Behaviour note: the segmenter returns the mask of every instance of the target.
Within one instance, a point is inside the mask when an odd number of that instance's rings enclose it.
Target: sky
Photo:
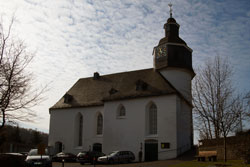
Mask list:
[[[49,90],[44,95],[44,101],[33,109],[40,116],[32,123],[20,123],[20,126],[36,129],[49,133],[49,108],[55,104],[73,85],[78,79],[93,76],[93,72],[98,72],[102,75],[120,72],[130,71],[149,68],[153,68],[153,58],[152,53],[154,46],[158,45],[159,40],[164,37],[164,31],[163,26],[169,17],[169,10],[168,5],[171,0],[50,0],[0,0],[0,14],[6,26],[8,25],[8,20],[14,14],[16,19],[13,30],[16,37],[22,39],[27,46],[27,50],[36,55],[33,61],[28,68],[33,74],[35,79],[31,86],[38,88],[48,85]],[[229,60],[234,70],[234,85],[239,92],[250,91],[250,0],[244,0],[172,0],[173,8],[173,16],[180,25],[180,37],[185,40],[188,46],[193,49],[193,67],[196,68],[203,65],[205,61],[218,55]]]

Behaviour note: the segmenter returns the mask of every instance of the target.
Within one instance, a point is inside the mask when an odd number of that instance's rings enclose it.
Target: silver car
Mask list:
[[[135,160],[135,158],[134,154],[130,151],[114,151],[109,154],[105,156],[99,157],[98,160],[99,163],[108,163],[112,164],[117,163],[129,163]]]
[[[31,149],[28,154],[28,155],[25,160],[27,166],[30,167],[42,166],[45,167],[52,167],[52,161],[48,153],[48,152],[47,148],[45,151],[45,155],[42,155],[42,156],[38,154],[38,149]]]

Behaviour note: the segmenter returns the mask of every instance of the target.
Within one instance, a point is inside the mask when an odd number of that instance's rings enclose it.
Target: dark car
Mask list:
[[[62,162],[64,160],[66,162],[76,162],[76,155],[71,153],[67,153],[61,152],[59,153],[58,153],[54,156],[52,157],[52,161],[57,162]]]
[[[26,164],[26,166],[31,167],[39,166],[48,167],[52,167],[52,162],[47,150],[46,148],[45,153],[45,155],[42,155],[42,156],[38,154],[38,149],[31,149],[27,156],[25,160]]]
[[[26,157],[28,156],[28,152],[21,152],[19,153]]]
[[[92,163],[97,163],[97,159],[100,157],[105,155],[105,154],[101,152],[91,151],[85,151],[78,153],[77,157],[77,161],[81,163],[80,164],[84,165],[85,163],[89,163],[94,164]]]
[[[19,153],[0,153],[0,166],[3,167],[15,166],[22,167],[26,167],[25,160],[26,157]]]
[[[130,151],[114,151],[112,152],[106,156],[103,156],[98,158],[98,162],[103,163],[108,163],[112,164],[117,163],[129,163],[135,160],[135,158],[134,154]]]

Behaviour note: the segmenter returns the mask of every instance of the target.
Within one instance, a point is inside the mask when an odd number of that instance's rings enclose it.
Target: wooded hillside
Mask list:
[[[4,127],[0,134],[0,153],[13,152],[28,152],[30,149],[38,147],[36,146],[41,143],[47,146],[48,142],[48,134],[44,133],[45,132],[40,132],[36,130],[21,128],[17,126],[10,126],[8,125]]]

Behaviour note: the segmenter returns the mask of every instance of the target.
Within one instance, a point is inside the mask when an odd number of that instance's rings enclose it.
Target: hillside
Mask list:
[[[2,131],[1,129],[0,136],[0,153],[13,152],[27,152],[32,148],[38,147],[36,146],[41,143],[47,146],[48,142],[48,134],[41,132],[40,132],[36,130],[21,128],[17,126],[12,126],[6,125]]]

